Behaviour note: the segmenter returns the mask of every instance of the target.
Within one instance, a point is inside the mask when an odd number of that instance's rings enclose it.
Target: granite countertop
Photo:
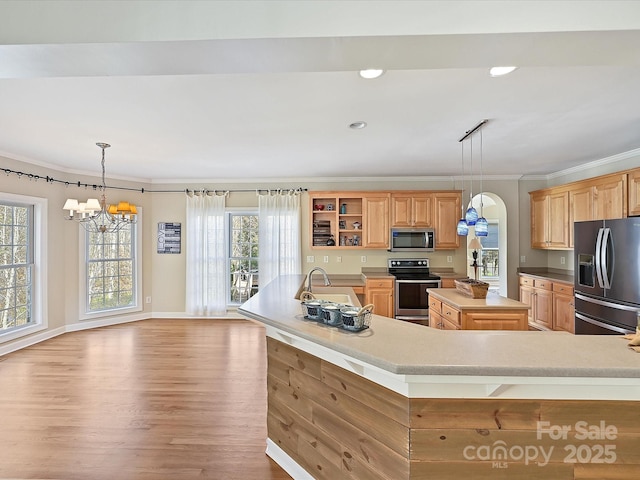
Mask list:
[[[429,294],[435,298],[452,306],[461,311],[469,309],[479,310],[483,309],[492,310],[508,309],[512,310],[517,309],[528,310],[529,306],[521,302],[501,296],[494,292],[488,292],[486,299],[475,299],[461,293],[455,289],[440,288],[434,289],[427,289]]]
[[[568,274],[563,271],[559,271],[542,267],[539,268],[535,267],[522,267],[518,269],[518,273],[521,274],[532,276],[544,279],[549,279],[553,281],[565,283],[569,284],[573,286],[574,284],[574,274]]]
[[[640,378],[640,355],[629,349],[626,341],[617,336],[572,335],[560,332],[506,331],[445,331],[372,314],[371,327],[359,333],[348,332],[304,319],[299,301],[294,298],[305,279],[305,275],[289,275],[279,277],[264,287],[238,309],[239,313],[249,318],[383,369],[394,374],[424,375],[518,376],[541,377],[563,377]]]

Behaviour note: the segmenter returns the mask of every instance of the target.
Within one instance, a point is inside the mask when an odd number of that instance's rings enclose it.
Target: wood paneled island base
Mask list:
[[[410,398],[273,338],[267,338],[268,362],[268,436],[273,445],[281,450],[314,478],[332,480],[343,478],[392,480],[411,479],[546,479],[563,480],[607,478],[636,479],[640,473],[640,417],[637,413],[638,402],[603,400],[524,400],[520,399]]]

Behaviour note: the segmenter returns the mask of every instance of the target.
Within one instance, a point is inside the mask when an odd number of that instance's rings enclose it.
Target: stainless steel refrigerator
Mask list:
[[[614,334],[635,333],[640,317],[640,216],[622,219],[578,222],[574,224],[575,327],[575,334]]]

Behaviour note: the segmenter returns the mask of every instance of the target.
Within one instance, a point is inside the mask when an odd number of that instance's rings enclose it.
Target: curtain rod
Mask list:
[[[49,184],[57,183],[65,185],[67,187],[72,186],[90,188],[94,190],[102,190],[102,185],[86,183],[79,181],[70,181],[57,179],[47,175],[43,176],[36,174],[13,170],[8,168],[0,168],[0,172],[4,172],[8,176],[14,173],[19,179],[26,178],[30,181],[37,181],[42,180]],[[173,190],[149,190],[149,189],[107,185],[106,188],[112,190],[133,191],[143,193],[184,193],[189,191],[189,189]],[[273,188],[243,189],[219,189],[221,190],[234,193],[282,190],[282,191],[293,190],[308,191],[307,188],[298,187],[294,189],[290,188],[282,189]],[[211,189],[203,189],[209,191],[215,191]]]
[[[459,139],[459,142],[463,142],[463,141],[482,127],[490,120],[486,119],[483,119],[474,127],[470,130],[466,131],[464,135]]]

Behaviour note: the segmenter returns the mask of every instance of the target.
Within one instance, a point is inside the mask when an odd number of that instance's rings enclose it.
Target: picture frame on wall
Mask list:
[[[181,223],[171,222],[158,222],[157,245],[157,254],[181,254]]]

